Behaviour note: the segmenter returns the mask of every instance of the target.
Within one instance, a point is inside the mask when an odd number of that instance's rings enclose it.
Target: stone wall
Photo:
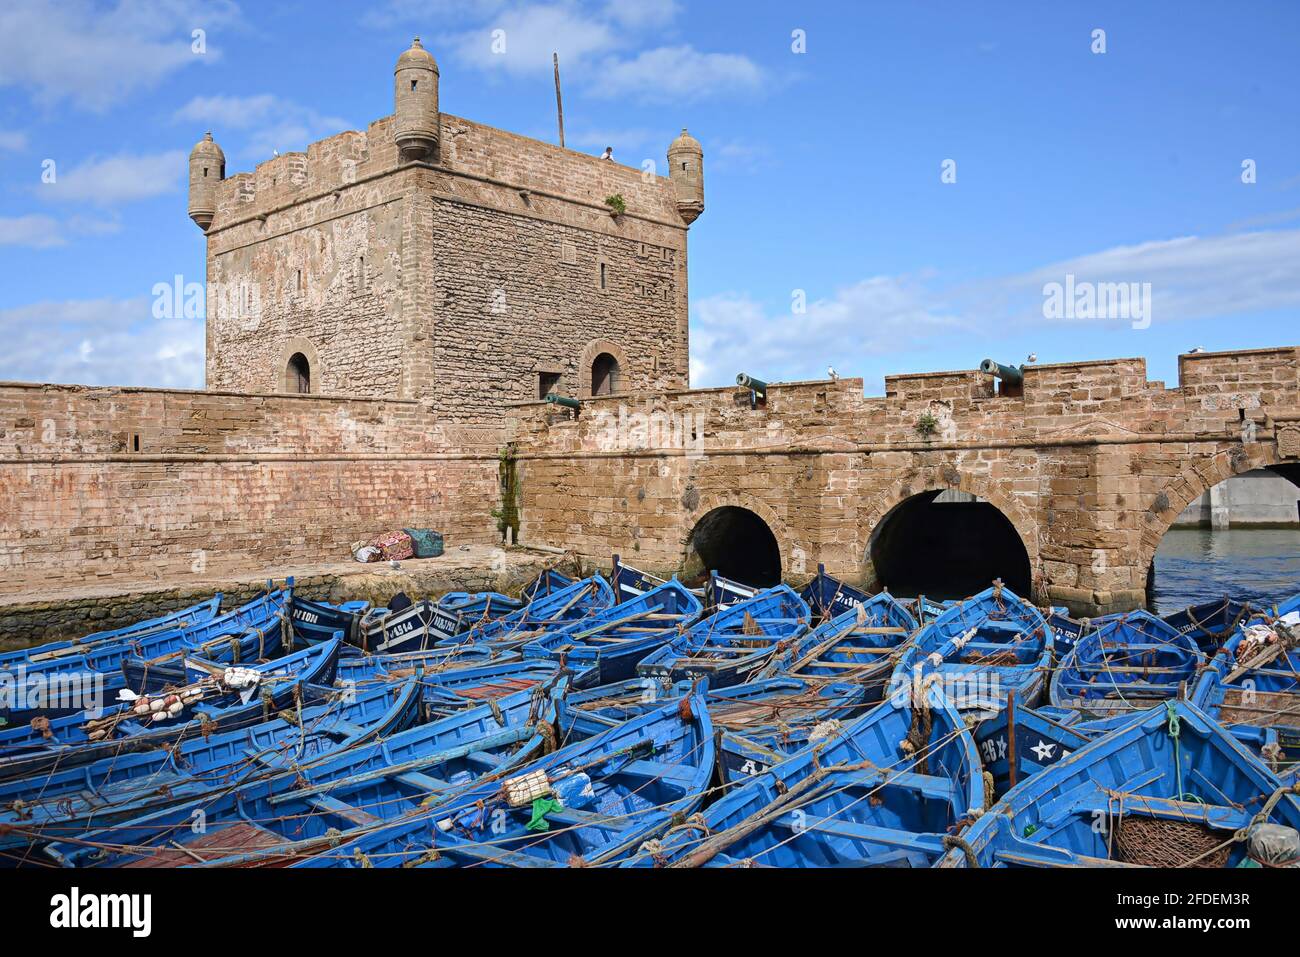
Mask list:
[[[678,215],[669,179],[443,114],[441,155],[436,163],[399,163],[389,116],[365,131],[344,133],[227,178],[219,185],[216,216],[208,232],[209,309],[207,367],[209,388],[262,392],[283,391],[286,363],[297,352],[311,362],[313,392],[433,400],[446,419],[499,422],[505,402],[538,398],[540,373],[560,375],[557,391],[576,396],[590,391],[590,363],[603,351],[619,359],[622,387],[629,392],[681,387],[687,379],[686,225]],[[614,193],[625,197],[627,213],[615,218],[603,200]]]
[[[414,401],[374,401],[313,396],[260,396],[210,392],[0,384],[0,596],[60,591],[100,584],[131,584],[205,574],[225,575],[298,563],[346,560],[349,543],[393,527],[418,526],[442,529],[451,544],[495,541],[499,434],[494,429],[449,425]]]
[[[866,550],[871,533],[897,505],[922,492],[955,488],[995,505],[1015,528],[1029,558],[1035,598],[1089,612],[1143,603],[1147,572],[1162,535],[1184,507],[1212,485],[1232,475],[1267,466],[1289,471],[1300,467],[1300,366],[1295,348],[1182,356],[1180,388],[1148,381],[1141,358],[1038,366],[1026,369],[1022,396],[998,395],[991,378],[973,371],[887,377],[885,398],[863,398],[861,379],[773,385],[764,406],[751,410],[747,392],[721,389],[590,400],[578,418],[531,403],[516,407],[512,428],[520,481],[520,541],[567,545],[596,559],[618,551],[660,572],[681,568],[689,535],[702,516],[722,505],[737,505],[758,514],[775,533],[786,575],[805,574],[823,562],[834,575],[871,585],[874,575]]]

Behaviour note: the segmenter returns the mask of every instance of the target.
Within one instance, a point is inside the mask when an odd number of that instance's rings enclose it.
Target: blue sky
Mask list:
[[[824,376],[828,363],[879,395],[885,373],[973,367],[985,354],[1014,363],[1034,351],[1042,362],[1145,355],[1151,376],[1174,384],[1179,351],[1297,344],[1300,307],[1300,3],[854,3],[378,0],[367,4],[310,2],[8,0],[0,11],[0,378],[109,384],[202,385],[202,319],[153,319],[151,288],[177,275],[202,280],[203,236],[186,218],[185,155],[205,129],[212,128],[232,171],[390,113],[392,61],[417,33],[440,60],[443,110],[542,139],[555,135],[549,53],[561,52],[568,145],[595,153],[609,144],[628,165],[657,160],[683,125],[704,144],[707,210],[689,233],[693,385],[723,385],[742,369],[773,381]],[[1151,283],[1150,321],[1046,318],[1043,285],[1075,281]],[[505,30],[506,53],[492,53],[492,30]],[[206,52],[192,51],[193,30],[205,30]],[[955,161],[956,182],[940,181],[946,160]],[[804,31],[806,52],[794,52],[793,31]],[[41,182],[47,159],[54,161],[55,183]],[[1241,181],[1249,159],[1256,182]]]

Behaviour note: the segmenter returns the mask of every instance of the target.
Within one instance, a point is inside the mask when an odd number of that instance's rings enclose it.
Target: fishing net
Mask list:
[[[1014,666],[1020,663],[1016,650],[1006,650],[997,652],[990,652],[986,654],[976,651],[969,652],[961,659],[962,663],[971,664],[979,664],[983,666]]]
[[[1251,724],[1269,727],[1285,726],[1300,727],[1300,696],[1284,692],[1272,693],[1232,689],[1225,692],[1219,716],[1220,722],[1226,725],[1235,724]]]
[[[1231,849],[1231,844],[1210,852],[1225,840],[1223,835],[1198,823],[1142,816],[1124,816],[1116,833],[1116,858],[1122,862],[1151,867],[1176,867],[1219,868],[1225,866]]]

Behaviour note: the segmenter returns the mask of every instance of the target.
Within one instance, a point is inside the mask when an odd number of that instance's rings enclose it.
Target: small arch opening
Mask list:
[[[1147,604],[1157,614],[1169,614],[1187,607],[1228,598],[1262,607],[1295,594],[1300,569],[1300,465],[1282,465],[1248,471],[1226,478],[1205,491],[1184,509],[1165,532],[1147,570]]]
[[[593,396],[614,394],[620,391],[621,383],[621,370],[617,359],[609,353],[600,353],[593,362],[591,373],[591,390]]]
[[[285,372],[285,391],[293,393],[304,394],[311,394],[311,373],[310,364],[306,356],[301,353],[295,353],[289,358]]]
[[[956,489],[926,491],[912,496],[893,507],[871,532],[868,547],[868,583],[905,598],[922,594],[939,599],[967,597],[986,588],[997,578],[1021,596],[1030,596],[1031,568],[1027,551],[1013,524],[995,505]]]
[[[721,506],[705,514],[695,525],[687,541],[687,555],[683,573],[685,578],[694,579],[714,571],[727,578],[755,587],[769,587],[780,583],[782,570],[779,544],[773,532],[764,520],[754,512],[740,506]]]

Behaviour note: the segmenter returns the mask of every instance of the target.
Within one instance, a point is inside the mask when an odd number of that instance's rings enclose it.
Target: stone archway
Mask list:
[[[1025,508],[983,477],[973,476],[950,466],[922,469],[894,483],[870,508],[860,525],[868,536],[860,544],[862,560],[862,582],[871,590],[891,582],[882,581],[871,550],[878,545],[898,547],[900,540],[881,543],[889,523],[911,522],[911,532],[903,532],[904,539],[925,526],[924,509],[942,492],[952,490],[963,492],[980,500],[962,507],[942,506],[970,522],[973,531],[992,536],[1005,556],[1000,565],[988,569],[987,578],[1002,577],[1008,586],[1028,598],[1039,600],[1042,590],[1038,525]],[[989,583],[982,580],[984,569],[974,569],[964,584],[968,590],[980,590]],[[976,562],[968,556],[967,566]],[[953,585],[961,591],[963,582]]]
[[[1136,566],[1140,570],[1149,570],[1162,538],[1180,514],[1205,492],[1232,476],[1260,468],[1269,468],[1281,464],[1275,448],[1261,443],[1250,448],[1240,445],[1219,450],[1212,454],[1201,456],[1191,462],[1153,496],[1143,513]]]
[[[607,339],[597,339],[588,343],[580,357],[578,367],[579,397],[584,398],[593,397],[593,370],[599,357],[610,356],[618,369],[618,385],[614,390],[614,394],[630,391],[631,366],[626,352],[619,344]]]
[[[781,581],[792,550],[785,524],[769,505],[753,496],[739,493],[701,495],[688,505],[684,518],[681,565],[683,576],[691,579],[714,570],[727,577],[749,584],[770,585]],[[711,562],[707,543],[703,555],[695,538],[702,524],[726,560]],[[739,564],[725,554],[726,549],[733,547],[743,552],[747,548],[756,548],[763,552],[751,560],[742,554]],[[758,575],[761,581],[746,581],[747,566],[767,569],[767,573]],[[718,523],[711,529],[704,521],[711,516],[718,516]],[[688,489],[684,505],[693,494],[693,489]]]

